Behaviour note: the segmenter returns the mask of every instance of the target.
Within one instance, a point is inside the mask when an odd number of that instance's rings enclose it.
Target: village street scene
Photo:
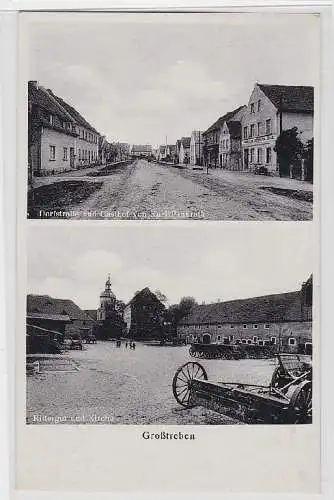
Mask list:
[[[63,28],[63,40],[70,40],[65,54],[57,44],[58,33],[48,30],[46,38],[43,26],[37,26],[32,36],[27,94],[28,128],[28,199],[27,218],[86,219],[182,219],[285,221],[313,220],[313,198],[314,87],[316,80],[312,37],[299,45],[288,43],[299,28],[282,19],[282,29],[272,30],[272,22],[258,23],[256,16],[242,35],[227,24],[222,30],[219,23],[205,25],[162,22],[156,25],[115,23],[112,30],[91,35],[88,31],[80,56],[69,43],[79,28],[74,25]],[[110,43],[122,41],[122,58],[118,52],[102,59],[95,55],[103,51],[107,39]],[[274,41],[269,46],[260,42],[269,36]],[[51,49],[54,59],[48,57]]]
[[[30,229],[28,248],[28,289],[26,313],[26,359],[27,381],[26,416],[28,424],[235,424],[278,423],[303,424],[312,422],[312,263],[313,253],[308,225],[300,225],[293,235],[286,226],[274,229],[275,237],[264,227],[249,228],[246,223],[242,236],[238,228],[229,226],[219,233],[209,226],[199,233],[194,228],[158,227],[109,227],[107,235],[100,227],[77,226],[75,233],[67,226],[52,228],[35,226]],[[291,246],[300,242],[300,252],[296,256],[284,243],[288,233]],[[139,231],[135,256],[129,244]],[[235,274],[240,267],[246,271],[236,281]],[[197,263],[200,255],[207,255],[199,269]],[[252,235],[247,248],[240,243]],[[272,257],[263,261],[262,252]],[[261,238],[265,229],[268,239]],[[151,250],[147,256],[147,244]]]

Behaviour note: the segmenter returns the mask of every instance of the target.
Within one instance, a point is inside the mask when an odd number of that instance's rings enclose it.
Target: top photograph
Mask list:
[[[314,158],[314,135],[318,145],[317,120],[317,94],[319,83],[320,25],[318,16],[311,14],[178,13],[20,13],[19,33],[20,89],[24,106],[21,123],[26,122],[25,134],[27,170],[27,219],[188,220],[265,221],[305,221],[313,219],[313,197],[319,166]]]

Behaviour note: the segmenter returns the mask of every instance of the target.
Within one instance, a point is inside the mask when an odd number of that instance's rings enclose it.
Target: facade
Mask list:
[[[202,132],[200,131],[193,131],[191,135],[190,148],[190,163],[192,166],[199,165],[199,166],[203,164],[203,143]]]
[[[181,143],[181,139],[179,139],[176,141],[175,150],[175,163],[179,163],[180,153]]]
[[[123,317],[126,327],[127,336],[136,340],[157,338],[161,337],[163,333],[164,323],[165,307],[155,294],[150,291],[148,287],[136,293],[132,300],[125,306]]]
[[[230,120],[239,121],[243,115],[245,111],[245,106],[240,106],[234,110],[223,115],[202,134],[203,138],[203,157],[205,165],[212,168],[222,167],[220,156],[220,145],[221,131],[223,126],[225,122]]]
[[[150,145],[132,145],[131,150],[131,154],[132,156],[137,158],[144,157],[148,157],[152,156],[153,152],[152,146]]]
[[[266,85],[256,83],[250,98],[247,109],[242,119],[242,148],[243,170],[248,171],[254,171],[262,167],[272,174],[279,175],[279,169],[276,152],[274,150],[276,140],[282,131],[297,127],[300,133],[300,139],[305,143],[313,137],[313,125],[314,91],[313,87]]]
[[[242,160],[241,137],[241,130],[242,130],[240,121],[230,120],[223,123],[219,139],[219,157],[220,165],[223,169],[234,170],[242,170]]]
[[[180,322],[177,328],[177,334],[180,340],[190,343],[194,342],[207,343],[257,344],[262,345],[273,344],[285,352],[297,352],[306,353],[311,349],[312,343],[312,276],[302,286],[299,291],[217,303],[212,304],[195,306]]]
[[[106,281],[104,290],[100,293],[100,306],[96,313],[97,321],[102,322],[107,319],[111,312],[115,311],[116,299],[114,294],[111,289],[111,279],[109,274],[107,281]]]
[[[86,338],[91,335],[96,324],[94,320],[81,309],[71,300],[54,298],[47,295],[27,295],[27,326],[36,326],[42,328],[56,330],[63,334],[64,338],[74,334],[80,334],[82,338]]]
[[[99,133],[71,106],[62,99],[55,95],[52,91],[41,86],[35,81],[29,81],[28,86],[28,158],[29,170],[36,175],[45,175],[91,165],[99,163]]]
[[[182,137],[181,140],[179,152],[179,163],[182,164],[189,164],[190,160],[190,146],[191,138],[189,137]]]

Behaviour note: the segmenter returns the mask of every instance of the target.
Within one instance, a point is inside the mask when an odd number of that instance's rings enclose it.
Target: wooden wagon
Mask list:
[[[181,366],[175,373],[172,384],[174,397],[180,405],[186,408],[191,408],[195,406],[201,406],[240,420],[246,423],[305,424],[312,423],[312,371],[311,360],[299,355],[289,354],[277,354],[278,363],[272,375],[270,384],[266,386],[239,382],[209,381],[205,368],[199,362],[188,362]]]

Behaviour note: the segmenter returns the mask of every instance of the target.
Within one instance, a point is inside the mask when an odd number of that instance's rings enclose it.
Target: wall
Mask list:
[[[187,340],[188,335],[188,342],[198,341],[202,341],[205,334],[211,335],[211,342],[216,343],[224,343],[224,337],[233,341],[245,339],[253,339],[253,336],[257,336],[259,340],[270,340],[272,336],[276,338],[277,343],[280,336],[283,341],[284,346],[287,342],[287,338],[291,336],[296,338],[298,343],[312,342],[312,322],[293,322],[269,323],[269,329],[265,328],[265,323],[258,323],[255,329],[254,324],[246,323],[247,328],[243,328],[243,324],[228,323],[219,325],[218,324],[204,325],[179,325],[177,329],[177,336],[183,340]],[[298,346],[290,348],[290,351],[297,350]]]
[[[92,334],[93,333],[94,323],[88,319],[86,320],[72,320],[71,323],[67,324],[65,330],[65,336],[69,336],[72,334],[80,334],[82,338],[86,337]],[[84,329],[84,331],[81,330]]]
[[[130,304],[126,306],[123,313],[123,319],[126,324],[127,333],[129,333],[131,326],[131,306]]]
[[[42,131],[41,140],[41,170],[48,171],[57,170],[55,171],[70,170],[70,147],[75,148],[75,139],[73,136],[69,135],[53,130],[49,128],[43,127]],[[50,160],[50,146],[55,146],[56,150],[55,161]],[[63,147],[67,147],[67,159],[65,162],[63,159]]]
[[[77,131],[79,135],[76,139],[76,148],[75,167],[82,167],[87,166],[91,164],[99,162],[99,158],[98,135],[87,128],[81,127],[77,127]],[[87,140],[85,137],[87,134]]]

